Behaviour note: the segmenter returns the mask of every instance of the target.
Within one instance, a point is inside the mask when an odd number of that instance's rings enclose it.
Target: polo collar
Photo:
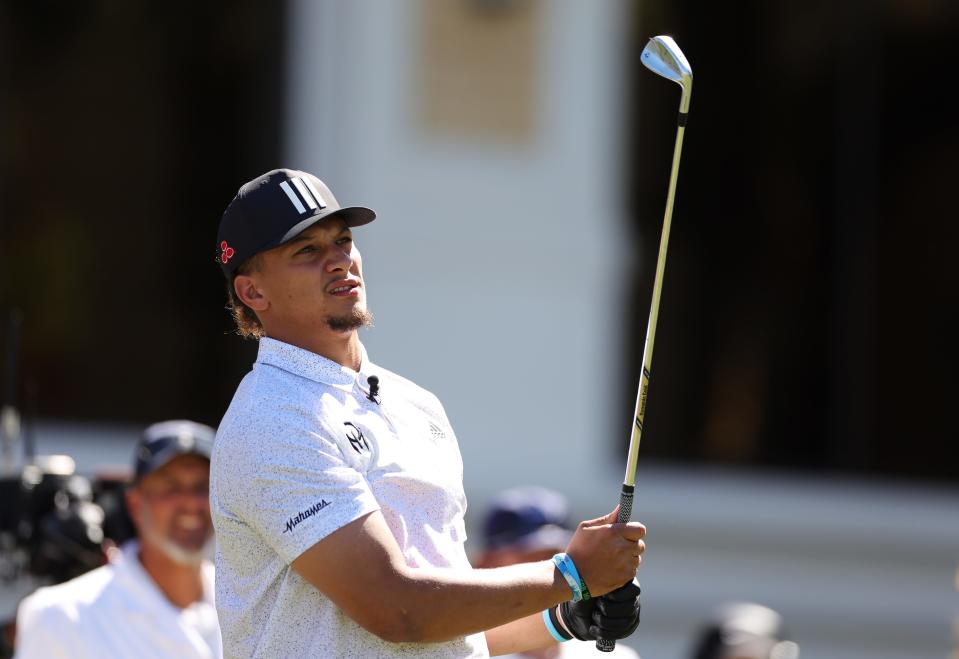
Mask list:
[[[259,347],[256,363],[270,365],[323,384],[341,387],[351,387],[357,380],[358,372],[337,363],[327,358],[307,350],[267,337],[259,339]],[[364,368],[368,367],[368,357],[364,346],[360,342],[361,360],[360,372],[364,372]]]

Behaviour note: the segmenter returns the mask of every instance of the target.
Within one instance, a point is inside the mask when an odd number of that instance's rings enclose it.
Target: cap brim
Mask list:
[[[176,458],[186,455],[193,455],[204,458],[209,461],[211,460],[210,451],[205,447],[195,444],[193,448],[184,450],[174,445],[153,455],[149,461],[138,464],[134,476],[134,482],[137,482],[146,476],[163,467]]]
[[[325,217],[335,216],[342,217],[347,221],[348,226],[353,227],[365,225],[373,221],[376,217],[375,212],[371,209],[364,207],[347,207],[334,212]]]
[[[319,212],[301,221],[289,229],[275,244],[266,249],[281,245],[295,237],[318,222],[335,217],[344,219],[349,227],[361,226],[372,222],[376,217],[375,212],[368,208],[362,207],[347,207],[334,210],[327,213]]]

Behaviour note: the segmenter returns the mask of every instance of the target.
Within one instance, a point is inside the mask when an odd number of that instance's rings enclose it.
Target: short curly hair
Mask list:
[[[254,310],[247,306],[236,294],[234,283],[237,275],[247,275],[260,269],[261,265],[261,254],[256,254],[240,265],[232,276],[227,278],[226,286],[227,290],[227,303],[226,308],[230,311],[236,326],[236,333],[245,338],[259,339],[264,336],[264,329]]]

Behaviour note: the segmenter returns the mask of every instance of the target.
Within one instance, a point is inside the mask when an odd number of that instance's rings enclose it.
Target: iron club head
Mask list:
[[[680,84],[682,88],[682,96],[680,112],[688,112],[688,108],[693,76],[691,68],[680,48],[672,38],[664,35],[652,37],[641,55],[642,63],[656,74]]]

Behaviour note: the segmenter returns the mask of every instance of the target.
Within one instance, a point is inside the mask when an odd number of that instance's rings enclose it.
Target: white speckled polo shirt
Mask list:
[[[293,561],[322,538],[371,511],[380,509],[410,567],[470,567],[464,548],[465,497],[462,485],[462,462],[455,436],[440,402],[433,394],[397,375],[369,363],[364,350],[359,373],[305,350],[264,337],[253,370],[243,379],[218,429],[211,463],[211,507],[216,533],[216,600],[226,657],[393,657],[460,658],[488,656],[484,633],[435,644],[389,643],[364,630],[290,567]],[[368,399],[367,376],[379,377],[379,404]]]

